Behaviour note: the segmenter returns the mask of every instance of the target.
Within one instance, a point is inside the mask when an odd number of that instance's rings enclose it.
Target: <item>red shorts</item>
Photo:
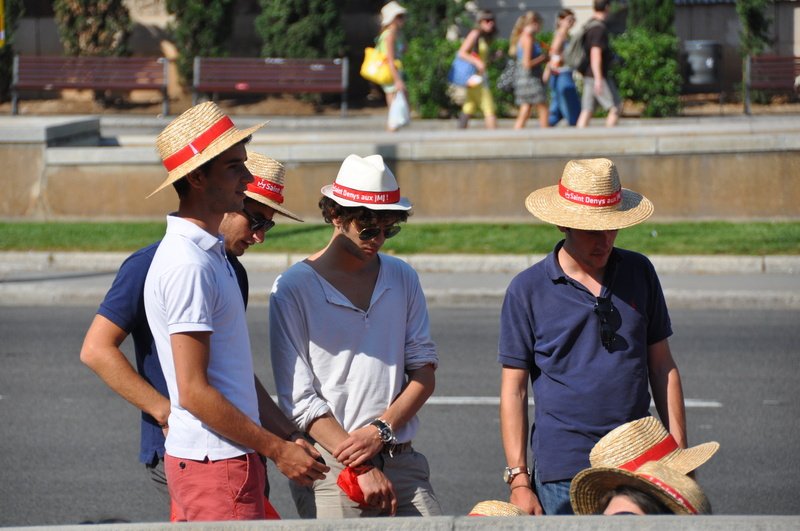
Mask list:
[[[265,505],[264,490],[266,471],[256,452],[240,456],[216,461],[205,460],[199,461],[165,455],[164,461],[168,487],[173,503],[175,521],[207,521],[252,520],[263,519],[267,517]]]

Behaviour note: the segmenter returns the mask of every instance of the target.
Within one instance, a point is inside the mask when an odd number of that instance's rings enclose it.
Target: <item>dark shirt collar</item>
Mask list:
[[[562,238],[555,246],[552,252],[547,258],[545,264],[545,268],[548,278],[550,278],[554,284],[574,282],[563,270],[558,261],[558,253],[566,241]],[[603,290],[604,294],[611,289],[616,275],[617,265],[622,257],[615,246],[611,253],[605,270],[603,282]]]

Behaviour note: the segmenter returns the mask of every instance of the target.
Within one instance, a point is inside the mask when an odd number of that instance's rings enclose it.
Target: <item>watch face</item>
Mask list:
[[[386,428],[384,428],[380,430],[380,437],[383,442],[390,442],[392,438],[392,434],[390,429]]]
[[[504,482],[509,483],[513,479],[511,476],[511,472],[510,468],[506,468],[503,473],[503,476]]]

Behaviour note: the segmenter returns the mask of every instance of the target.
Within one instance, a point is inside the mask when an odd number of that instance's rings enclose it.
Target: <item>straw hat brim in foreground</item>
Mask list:
[[[609,467],[589,468],[579,472],[571,482],[570,493],[571,504],[576,514],[581,515],[597,514],[603,510],[600,506],[601,499],[608,491],[618,487],[627,486],[640,490],[656,498],[676,515],[693,515],[710,514],[711,508],[709,501],[698,484],[687,476],[663,464],[656,462],[647,462],[635,472]]]
[[[616,467],[634,470],[643,463],[636,462],[657,461],[667,465],[671,468],[685,474],[694,470],[709,460],[719,449],[719,442],[713,441],[699,444],[686,449],[680,448],[660,421],[651,415],[620,425],[599,440],[590,452],[589,459],[592,467]]]
[[[489,500],[480,502],[474,506],[472,510],[468,514],[468,516],[529,516],[526,512],[518,507],[510,503],[496,500]]]
[[[640,194],[625,188],[621,189],[621,202],[613,207],[588,207],[574,203],[562,198],[559,194],[559,185],[554,185],[534,191],[526,199],[525,204],[528,211],[541,220],[559,226],[583,230],[617,230],[635,225],[649,218],[654,210],[652,202]]]

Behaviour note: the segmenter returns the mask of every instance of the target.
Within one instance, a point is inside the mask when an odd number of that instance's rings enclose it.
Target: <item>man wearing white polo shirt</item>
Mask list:
[[[226,212],[242,211],[247,185],[254,180],[245,165],[247,156],[244,144],[263,124],[242,131],[214,104],[210,102],[193,107],[171,122],[157,138],[156,145],[169,176],[152,194],[172,184],[180,197],[178,212],[167,217],[167,232],[153,258],[145,283],[144,295],[146,312],[168,388],[171,404],[164,466],[177,521],[261,519],[265,517],[264,497],[265,471],[256,453],[269,457],[285,475],[303,485],[322,478],[326,469],[301,447],[279,437],[260,426],[250,346],[243,302],[234,270],[227,259],[219,227]]]
[[[320,203],[323,219],[332,226],[331,239],[325,248],[290,268],[275,280],[270,299],[270,348],[280,407],[303,431],[307,432],[331,469],[326,478],[315,481],[311,489],[290,485],[300,517],[339,518],[384,515],[425,516],[442,514],[429,480],[428,460],[411,446],[419,425],[417,413],[434,391],[438,354],[430,336],[426,303],[416,272],[404,261],[378,252],[386,240],[398,234],[412,204],[401,195],[395,177],[378,154],[362,158],[352,154],[345,159],[333,184],[323,187]]]

